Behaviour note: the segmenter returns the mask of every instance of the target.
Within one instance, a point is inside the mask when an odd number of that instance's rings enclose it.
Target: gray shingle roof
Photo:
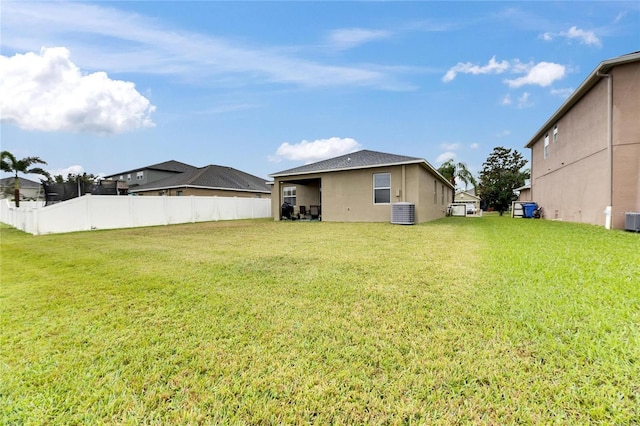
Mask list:
[[[143,170],[155,170],[182,173],[194,170],[196,167],[188,164],[173,160],[163,162],[122,172],[111,174],[105,177],[112,177],[116,176],[130,173]]]
[[[200,168],[195,168],[192,170],[142,185],[130,189],[131,192],[182,187],[191,187],[243,191],[271,193],[270,187],[266,184],[265,179],[257,177],[230,167],[214,165],[211,165]]]
[[[428,164],[425,159],[420,158],[393,154],[367,150],[362,150],[356,152],[306,165],[274,173],[269,176],[276,177],[288,175],[295,175],[315,173],[362,168],[403,164],[422,163]]]

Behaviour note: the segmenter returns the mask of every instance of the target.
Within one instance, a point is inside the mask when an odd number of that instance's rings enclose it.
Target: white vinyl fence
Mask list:
[[[126,228],[210,221],[263,218],[271,217],[271,200],[266,198],[217,197],[197,196],[174,197],[164,196],[124,196],[87,195],[45,207],[42,202],[20,203],[20,208],[15,208],[14,203],[8,199],[0,200],[1,221],[16,228],[34,235],[104,229]]]

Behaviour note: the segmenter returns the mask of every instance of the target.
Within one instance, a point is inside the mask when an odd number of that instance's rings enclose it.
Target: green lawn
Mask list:
[[[419,225],[274,222],[270,220],[219,222],[33,237],[1,226],[0,347],[0,424],[453,424],[524,424],[575,423],[631,424],[640,422],[640,235],[585,225],[489,216],[478,219],[450,218]]]

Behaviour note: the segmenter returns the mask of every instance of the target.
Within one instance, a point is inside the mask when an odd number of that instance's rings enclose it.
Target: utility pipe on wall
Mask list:
[[[613,142],[612,131],[613,98],[612,87],[612,75],[599,72],[595,74],[600,77],[607,78],[607,143],[609,184],[608,191],[608,204],[605,209],[605,229],[611,229],[612,219],[613,191],[613,157],[612,146]]]

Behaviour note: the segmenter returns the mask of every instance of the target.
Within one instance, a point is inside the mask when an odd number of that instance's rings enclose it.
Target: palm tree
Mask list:
[[[19,207],[19,201],[20,197],[19,188],[19,182],[18,173],[29,174],[38,174],[49,178],[49,173],[45,170],[39,167],[31,167],[35,164],[48,164],[38,157],[27,157],[20,160],[17,160],[15,156],[8,151],[2,151],[0,154],[0,169],[5,172],[13,173],[15,177],[14,184],[14,199],[16,207]]]
[[[456,180],[464,182],[465,186],[466,190],[470,183],[475,188],[476,184],[477,184],[476,180],[472,174],[468,169],[466,164],[461,162],[455,163],[453,159],[450,159],[445,162],[438,168],[438,172],[446,178],[456,188]]]

